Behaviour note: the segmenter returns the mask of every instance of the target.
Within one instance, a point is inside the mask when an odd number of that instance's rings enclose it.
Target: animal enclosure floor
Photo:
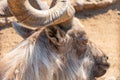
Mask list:
[[[76,15],[76,17],[78,17],[83,25],[85,26],[84,28],[88,35],[90,40],[93,42],[105,52],[109,57],[109,61],[111,65],[110,68],[105,75],[98,79],[96,80],[120,80],[120,3],[118,3],[104,9],[96,10],[92,10],[80,12],[79,11]],[[3,55],[7,53],[17,45],[22,39],[19,35],[17,35],[13,28],[9,26],[3,27],[2,25],[0,28],[0,54]]]

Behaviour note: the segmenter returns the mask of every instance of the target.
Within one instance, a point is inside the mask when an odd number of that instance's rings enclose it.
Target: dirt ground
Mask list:
[[[96,10],[92,10],[80,12],[77,13],[76,16],[77,17],[79,18],[81,22],[85,27],[84,27],[88,35],[90,40],[93,42],[105,52],[109,57],[109,61],[111,65],[110,68],[105,75],[98,79],[96,80],[120,80],[120,3],[118,3],[104,9]],[[3,55],[7,53],[17,45],[22,39],[19,35],[17,35],[13,28],[11,26],[7,25],[8,26],[0,26],[0,54],[2,54]]]

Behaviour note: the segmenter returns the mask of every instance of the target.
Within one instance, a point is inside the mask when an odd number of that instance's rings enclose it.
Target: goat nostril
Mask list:
[[[105,58],[109,59],[108,56]]]

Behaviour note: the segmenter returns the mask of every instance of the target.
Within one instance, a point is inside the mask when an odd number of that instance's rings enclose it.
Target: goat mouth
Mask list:
[[[99,77],[103,76],[106,72],[106,70],[100,70],[99,72],[97,71],[96,73],[96,71],[93,73],[94,77]]]
[[[110,64],[108,63],[104,64],[96,64],[96,68],[93,73],[95,77],[100,77],[104,75],[109,67],[110,67]]]
[[[98,64],[98,67],[104,70],[107,70],[110,66],[110,64],[108,63],[106,64]]]

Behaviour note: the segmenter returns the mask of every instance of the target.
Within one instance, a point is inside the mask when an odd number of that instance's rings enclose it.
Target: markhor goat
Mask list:
[[[9,53],[4,56],[0,61],[0,80],[95,80],[95,77],[99,77],[106,73],[107,68],[109,67],[109,63],[107,61],[107,56],[99,49],[92,43],[90,42],[86,36],[85,32],[82,30],[77,30],[79,31],[72,29],[68,30],[67,32],[60,28],[62,27],[58,26],[47,26],[49,27],[44,27],[39,29],[35,31],[30,30],[26,28],[24,28],[23,32],[27,30],[28,34],[23,34],[26,35],[33,34],[30,36],[19,44],[18,46]]]
[[[47,10],[38,10],[31,6],[29,0],[7,0],[9,8],[12,13],[16,18],[19,22],[27,26],[36,28],[38,29],[34,30],[28,29],[23,26],[20,25],[15,22],[13,24],[18,33],[22,36],[25,40],[21,42],[18,46],[9,53],[5,55],[1,60],[0,58],[0,80],[95,80],[96,77],[99,77],[105,74],[109,66],[109,64],[107,61],[108,57],[90,41],[88,39],[85,32],[82,28],[80,23],[79,20],[74,17],[75,10],[74,9],[69,2],[69,0],[53,0],[53,2],[56,1],[55,5],[51,8]]]

